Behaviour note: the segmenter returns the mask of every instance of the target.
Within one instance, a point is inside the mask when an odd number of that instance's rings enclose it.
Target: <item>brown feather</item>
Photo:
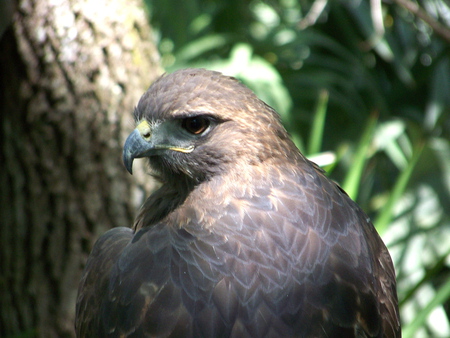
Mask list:
[[[236,80],[208,70],[189,69],[162,76],[142,97],[135,111],[136,122],[148,121],[156,135],[162,126],[170,126],[174,132],[153,137],[193,145],[193,152],[162,151],[148,150],[149,164],[164,184],[145,203],[136,221],[133,234],[130,230],[114,229],[101,237],[89,259],[79,290],[76,327],[78,336],[94,336],[273,337],[401,337],[394,268],[388,252],[367,216],[336,184],[330,181],[316,165],[308,161],[294,146],[275,111],[257,98],[251,91]],[[206,116],[213,123],[204,135],[189,137],[173,128],[183,125],[176,122],[193,116]]]

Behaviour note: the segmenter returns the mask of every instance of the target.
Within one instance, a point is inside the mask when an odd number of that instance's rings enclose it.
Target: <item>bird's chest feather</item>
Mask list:
[[[355,294],[356,290],[364,288],[368,281],[359,277],[362,266],[370,271],[370,266],[361,264],[367,257],[366,249],[361,243],[361,228],[356,225],[358,216],[347,208],[349,201],[333,186],[323,188],[327,181],[304,180],[285,175],[286,179],[278,181],[274,180],[268,185],[261,180],[253,183],[252,190],[235,184],[233,194],[226,194],[218,188],[210,186],[187,198],[184,204],[178,208],[162,222],[138,232],[132,242],[122,255],[124,268],[120,271],[114,287],[119,287],[122,276],[137,275],[142,283],[136,285],[136,296],[141,297],[148,306],[147,311],[158,322],[163,320],[156,309],[166,303],[182,326],[186,317],[190,319],[185,323],[207,329],[210,322],[221,322],[216,328],[234,330],[243,324],[246,332],[255,332],[254,336],[261,336],[259,329],[269,331],[276,328],[278,334],[289,334],[313,320],[327,317],[327,311],[304,313],[309,307],[330,309],[333,303],[343,307],[341,300],[332,298],[342,288],[347,295]],[[133,294],[128,290],[125,294]]]
[[[297,312],[303,295],[308,294],[312,297],[321,290],[320,285],[326,285],[333,278],[331,266],[335,260],[341,260],[345,255],[345,250],[359,249],[359,232],[345,224],[340,228],[331,223],[333,213],[338,212],[331,196],[314,194],[317,185],[301,188],[297,182],[293,181],[277,185],[268,186],[262,184],[251,191],[243,191],[234,198],[221,198],[220,192],[215,191],[215,197],[211,194],[209,205],[203,204],[201,209],[196,205],[189,205],[179,210],[171,223],[177,225],[170,230],[171,244],[171,275],[174,283],[183,290],[186,300],[203,304],[212,304],[220,308],[229,308],[228,300],[233,299],[236,307],[251,314],[262,307],[270,309],[270,314],[285,311]],[[334,244],[342,240],[353,243],[351,248],[339,248]],[[358,256],[346,263],[357,265]],[[208,196],[209,192],[204,192],[204,196]]]

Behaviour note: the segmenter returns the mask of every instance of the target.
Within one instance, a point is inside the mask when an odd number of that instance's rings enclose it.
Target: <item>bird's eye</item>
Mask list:
[[[210,124],[210,120],[208,118],[200,116],[196,116],[194,117],[190,117],[182,120],[182,127],[190,133],[197,135],[201,134],[202,133],[208,128]]]

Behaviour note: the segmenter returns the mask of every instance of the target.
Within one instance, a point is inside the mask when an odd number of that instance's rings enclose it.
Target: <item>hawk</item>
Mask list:
[[[281,124],[279,115],[236,79],[205,69],[185,69],[160,77],[141,98],[134,112],[137,127],[126,140],[123,152],[124,164],[131,174],[134,158],[148,158],[152,173],[163,185],[144,202],[132,228],[119,227],[110,230],[98,239],[88,260],[79,287],[76,311],[76,334],[81,337],[401,337],[394,267],[387,249],[367,216],[340,187],[325,176],[322,170],[300,153]]]

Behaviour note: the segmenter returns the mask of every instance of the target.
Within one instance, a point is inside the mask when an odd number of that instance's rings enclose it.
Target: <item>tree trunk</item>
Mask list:
[[[111,227],[131,226],[136,210],[149,188],[149,179],[143,177],[143,169],[138,170],[138,178],[129,176],[121,162],[123,141],[133,127],[132,112],[140,96],[161,71],[146,16],[139,1],[113,0],[23,0],[15,3],[12,25],[7,28],[0,40],[0,221],[0,337],[20,335],[50,337],[74,336],[73,325],[77,287],[86,259],[97,237]]]

